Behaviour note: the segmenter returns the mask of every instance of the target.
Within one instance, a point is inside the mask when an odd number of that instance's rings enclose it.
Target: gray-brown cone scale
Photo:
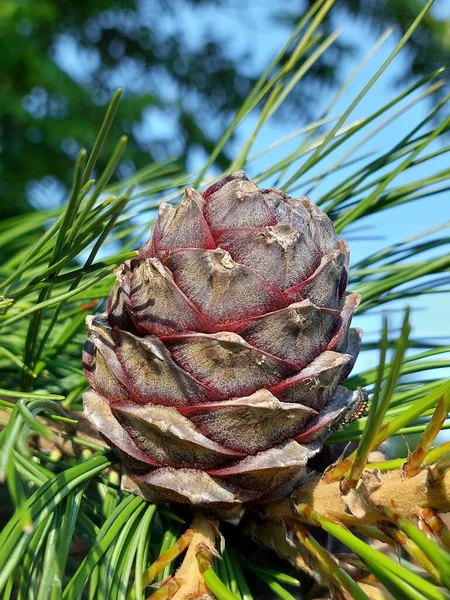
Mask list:
[[[82,362],[91,388],[84,396],[85,414],[120,455],[126,468],[126,486],[149,500],[185,502],[225,512],[238,512],[246,503],[267,501],[288,495],[304,475],[307,460],[319,451],[327,432],[364,399],[364,391],[351,392],[339,384],[348,376],[359,350],[361,331],[349,328],[351,317],[360,300],[356,293],[345,295],[348,273],[348,246],[337,238],[330,219],[306,198],[292,199],[278,189],[260,189],[241,172],[232,173],[201,194],[188,188],[177,208],[162,202],[151,238],[132,259],[120,266],[105,314],[88,318],[89,331]]]

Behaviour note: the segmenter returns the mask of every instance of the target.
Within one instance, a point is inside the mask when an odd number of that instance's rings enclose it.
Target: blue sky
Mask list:
[[[220,9],[219,14],[216,6],[201,11],[201,22],[190,13],[186,13],[186,30],[194,33],[204,27],[213,28],[229,44],[230,52],[242,53],[251,48],[254,52],[254,60],[248,64],[248,68],[259,72],[266,66],[281,47],[289,35],[289,30],[272,19],[273,4],[266,2],[256,4],[248,1],[237,11]],[[412,236],[450,220],[450,198],[448,193],[442,193],[431,198],[391,209],[387,217],[384,213],[362,220],[360,224],[371,227],[360,233],[357,240],[351,241],[352,263],[393,242]],[[446,338],[448,344],[450,336],[450,321],[448,315],[448,295],[434,295],[411,300],[413,332],[414,336]],[[402,75],[408,56],[407,52],[402,52],[356,109],[350,120],[357,119],[370,114],[393,98],[401,88],[396,86]],[[395,120],[366,146],[366,150],[378,151],[389,148],[404,136],[413,126],[427,116],[430,110],[430,102],[424,101],[415,106],[403,116]],[[347,78],[378,38],[368,24],[353,21],[343,14],[338,26],[342,29],[342,38],[358,44],[358,53],[341,64],[342,80]],[[354,98],[396,46],[399,37],[394,33],[387,40],[343,95],[335,107],[334,114],[339,114]],[[298,122],[294,117],[285,122],[274,120],[266,125],[257,139],[253,151],[257,152],[302,126],[304,122],[299,114]],[[424,177],[448,165],[448,156],[443,157],[403,175],[394,182],[407,182],[409,177]],[[355,319],[356,324],[364,328],[368,340],[377,335],[381,320],[381,314]],[[250,119],[240,128],[240,134],[234,143],[236,153],[256,122]],[[317,100],[318,113],[329,103],[335,91],[324,88]],[[450,3],[444,0],[436,3],[435,9],[441,17],[450,18]],[[376,361],[376,354],[359,359],[358,370],[364,369]],[[265,167],[283,157],[283,151],[274,151],[266,159]],[[402,316],[400,311],[389,314],[392,327],[398,327]],[[342,174],[330,177],[327,186],[337,185]],[[202,161],[199,156],[193,166],[200,166]],[[400,302],[395,308],[403,308],[406,302]],[[287,147],[295,148],[295,141]],[[259,161],[258,166],[264,166],[264,161]]]
[[[181,21],[184,26],[184,37],[193,46],[201,46],[205,32],[214,32],[214,37],[221,39],[230,56],[241,56],[248,52],[252,56],[241,64],[250,73],[261,73],[289,37],[290,29],[274,17],[276,5],[268,0],[250,1],[246,2],[202,5],[195,9],[187,5],[181,7],[176,16],[170,11],[154,25],[168,31]],[[448,194],[440,194],[428,199],[391,209],[387,217],[383,213],[360,221],[360,225],[368,226],[350,241],[353,262],[391,243],[411,236],[450,220],[450,199]],[[447,312],[448,296],[434,295],[411,300],[414,336],[436,336],[450,338],[450,327]],[[401,88],[397,86],[408,58],[407,52],[402,52],[351,115],[350,121],[369,115],[392,99]],[[377,36],[367,23],[352,19],[343,12],[338,22],[342,40],[359,45],[356,55],[341,62],[340,67],[342,82],[348,77],[376,41]],[[392,146],[430,112],[430,102],[423,101],[392,123],[365,146],[364,152],[385,150]],[[356,78],[334,107],[333,114],[337,115],[345,109],[394,49],[399,38],[394,32]],[[301,115],[292,114],[288,120],[270,120],[257,137],[251,154],[256,153],[303,126],[305,122]],[[162,116],[156,108],[150,108],[141,126],[143,134],[151,137],[172,127],[166,113]],[[294,150],[298,142],[294,140],[260,159],[247,170],[250,176],[278,160],[289,150]],[[411,172],[405,173],[393,183],[407,182],[409,177],[424,177],[447,166],[448,157],[444,155],[432,164],[425,164]],[[366,340],[373,339],[380,327],[381,313],[373,316],[356,319],[356,323],[364,328]],[[256,122],[256,115],[243,123],[233,144],[233,153],[237,154]],[[70,73],[71,67],[79,70],[79,58],[68,44],[62,46],[62,61]],[[318,115],[331,100],[336,90],[324,88],[317,94],[316,107]],[[325,186],[310,194],[313,201],[328,188],[339,183],[345,172],[329,176]],[[436,0],[434,10],[443,18],[450,18],[450,1]],[[139,0],[143,18],[152,19],[152,0]],[[191,168],[202,167],[205,157],[202,153],[192,155]],[[376,360],[376,354],[359,359],[358,369],[363,369]],[[390,314],[392,326],[398,326],[401,315],[400,311]],[[323,162],[322,169],[330,165],[338,156]],[[211,119],[207,126],[213,128],[218,125]],[[177,92],[166,87],[169,95]],[[344,145],[339,153],[344,152],[349,146]],[[299,195],[307,191],[299,188]],[[403,302],[394,308],[403,308]]]

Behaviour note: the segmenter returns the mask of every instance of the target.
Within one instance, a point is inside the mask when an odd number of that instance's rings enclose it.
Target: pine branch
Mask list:
[[[275,502],[264,506],[264,513],[271,518],[281,520],[298,520],[307,522],[297,510],[296,506],[298,502],[304,503],[328,518],[337,519],[344,524],[350,526],[361,524],[382,525],[387,519],[382,510],[385,507],[394,506],[397,513],[410,520],[418,521],[421,509],[429,509],[439,512],[450,512],[450,468],[442,469],[439,462],[433,466],[422,470],[415,477],[406,478],[401,469],[382,473],[375,469],[364,471],[358,486],[346,495],[342,493],[341,482],[325,483],[321,475],[312,475],[305,480],[288,500]]]

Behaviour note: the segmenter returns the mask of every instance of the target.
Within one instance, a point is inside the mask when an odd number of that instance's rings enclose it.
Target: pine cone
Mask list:
[[[84,369],[92,389],[84,394],[85,414],[122,458],[126,471],[125,486],[151,501],[171,501],[188,503],[236,516],[247,503],[265,502],[287,496],[304,476],[307,460],[319,451],[329,430],[352,419],[366,399],[363,390],[350,391],[339,385],[349,375],[359,350],[361,331],[349,328],[351,317],[361,298],[355,293],[346,294],[349,250],[346,242],[337,239],[330,219],[306,198],[292,199],[280,190],[259,188],[240,171],[222,178],[201,195],[188,188],[177,208],[162,202],[151,238],[135,256],[117,269],[117,282],[109,298],[106,314],[88,318],[89,331],[83,358]]]

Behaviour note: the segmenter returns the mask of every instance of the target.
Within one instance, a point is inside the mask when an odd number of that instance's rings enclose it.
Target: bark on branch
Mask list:
[[[411,478],[404,478],[400,470],[383,473],[373,470],[366,470],[357,488],[344,496],[341,491],[339,482],[324,484],[320,475],[312,475],[301,484],[290,498],[264,505],[265,515],[276,520],[302,520],[295,508],[297,503],[305,503],[318,512],[327,517],[337,519],[347,526],[362,524],[379,524],[387,519],[377,507],[391,507],[402,516],[413,520],[417,519],[421,509],[429,508],[439,512],[450,512],[450,469],[442,469],[439,464],[426,468]]]

